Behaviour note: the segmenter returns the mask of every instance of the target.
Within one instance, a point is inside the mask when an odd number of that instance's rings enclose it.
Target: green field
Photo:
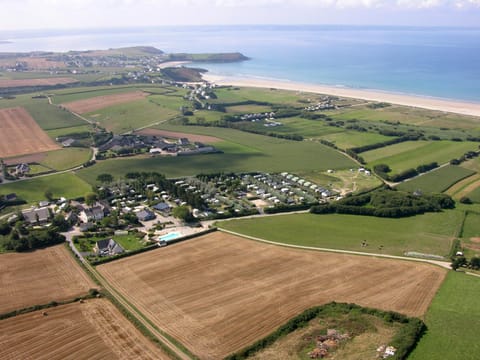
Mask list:
[[[478,340],[478,329],[480,329],[480,301],[478,295],[480,291],[480,278],[456,272],[449,272],[437,295],[434,299],[426,315],[425,320],[428,329],[413,352],[407,359],[412,360],[437,360],[441,359],[456,360],[473,360],[478,359],[480,351],[480,344]]]
[[[64,148],[64,149],[48,152],[46,154],[45,158],[39,162],[40,164],[52,169],[59,171],[69,169],[81,165],[91,159],[92,151],[87,148]]]
[[[407,218],[393,219],[362,216],[333,214],[329,215],[299,214],[225,221],[217,223],[219,227],[243,234],[281,243],[306,246],[396,255],[402,255],[408,251],[444,256],[449,253],[452,238],[456,233],[464,214],[460,211],[451,210],[440,213],[430,213]],[[362,247],[361,243],[366,239],[368,247]]]
[[[475,237],[480,237],[480,213],[476,212],[467,211],[463,228],[462,235],[463,238],[468,239]]]
[[[458,166],[450,165],[432,171],[408,181],[402,183],[396,188],[406,191],[412,191],[421,190],[422,192],[435,193],[440,193],[446,190],[453,185],[461,180],[474,174],[474,172],[470,170]]]
[[[267,106],[257,105],[238,105],[234,106],[230,106],[226,108],[227,113],[239,114],[250,113],[261,113],[270,112],[272,111],[271,107]]]
[[[209,172],[231,172],[264,171],[276,172],[289,171],[293,172],[313,169],[320,170],[349,168],[356,166],[351,160],[342,154],[332,149],[317,143],[305,141],[292,141],[252,134],[230,129],[219,128],[187,127],[177,127],[165,126],[165,130],[193,132],[219,137],[226,141],[215,143],[216,147],[225,153],[219,154],[198,155],[181,157],[148,157],[132,159],[120,159],[103,161],[92,167],[80,171],[79,175],[90,183],[94,183],[99,173],[109,173],[117,177],[131,171],[154,171],[162,173],[169,177],[177,177],[186,176]]]
[[[55,104],[60,104],[73,101],[88,99],[93,97],[109,95],[131,92],[139,89],[134,86],[120,86],[108,87],[83,87],[72,89],[65,89],[52,91],[53,94],[55,94],[52,99]]]
[[[62,197],[69,198],[75,198],[83,196],[91,190],[91,186],[75,175],[70,173],[61,174],[41,177],[8,184],[0,184],[0,194],[15,193],[22,199],[30,203],[34,203],[45,199],[45,191],[49,190],[53,193],[53,197],[58,198]]]
[[[378,164],[385,164],[389,165],[393,173],[398,173],[411,168],[415,168],[420,165],[436,162],[440,164],[446,163],[452,159],[459,157],[468,151],[474,150],[478,147],[478,143],[470,142],[438,141],[430,142],[421,141],[417,142],[407,142],[393,145],[360,154],[367,162],[369,166],[374,166]]]
[[[84,116],[96,122],[99,122],[101,126],[117,134],[131,131],[147,125],[151,125],[171,119],[179,114],[179,110],[173,110],[163,105],[156,104],[147,98],[135,101],[104,108],[91,113],[84,114]]]

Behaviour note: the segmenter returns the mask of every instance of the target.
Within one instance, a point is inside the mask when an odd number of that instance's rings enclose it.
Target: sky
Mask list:
[[[0,0],[0,30],[45,29],[96,28],[186,25],[278,24],[319,24],[380,25],[434,26],[480,26],[480,0]]]

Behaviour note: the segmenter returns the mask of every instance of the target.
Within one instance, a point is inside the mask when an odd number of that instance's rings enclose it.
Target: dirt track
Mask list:
[[[295,315],[309,307],[332,301],[353,302],[360,305],[395,311],[422,317],[446,274],[445,270],[430,265],[383,259],[289,249],[260,243],[218,232],[187,242],[99,266],[98,270],[126,297],[158,326],[179,340],[202,359],[218,359],[245,346],[266,335]]]
[[[18,87],[35,86],[51,86],[61,84],[65,84],[77,82],[77,80],[70,78],[41,78],[37,79],[12,79],[14,80],[6,79],[0,79],[0,88]]]
[[[150,94],[140,91],[133,91],[130,92],[118,94],[99,96],[87,99],[74,101],[61,104],[62,106],[75,113],[82,114],[102,109],[111,106],[130,102],[142,99]]]
[[[38,153],[58,149],[61,147],[53,141],[40,127],[25,109],[20,107],[8,108],[0,109],[0,158],[10,157],[27,154]]]
[[[0,359],[33,359],[37,360],[86,359],[170,359],[159,348],[148,340],[108,301],[104,299],[94,299],[44,310],[48,315],[42,315],[43,310],[15,317],[0,321]]]
[[[191,141],[196,142],[196,141],[204,143],[213,143],[218,142],[223,140],[212,136],[193,134],[179,132],[175,132],[163,130],[148,128],[149,129],[144,129],[137,132],[138,134],[145,135],[151,135],[164,137],[171,138],[187,138]]]
[[[38,304],[45,304],[53,300],[64,300],[88,293],[88,289],[97,287],[83,271],[68,252],[62,244],[47,248],[26,253],[14,253],[0,254],[0,287],[2,291],[0,299],[0,313],[22,308]]]

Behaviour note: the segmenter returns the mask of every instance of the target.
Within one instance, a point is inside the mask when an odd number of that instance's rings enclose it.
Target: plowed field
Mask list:
[[[20,107],[8,108],[0,109],[0,158],[9,157],[20,155],[44,152],[60,148],[39,126],[26,110]]]
[[[142,99],[150,94],[140,91],[134,91],[125,93],[109,95],[93,97],[88,99],[78,100],[61,104],[64,107],[68,109],[73,112],[80,114],[91,112],[115,105],[126,103]]]
[[[8,253],[0,255],[0,287],[1,291],[0,302],[0,313],[22,308],[38,304],[45,304],[53,300],[66,300],[87,293],[90,288],[96,287],[68,252],[62,244],[33,252],[23,253]]]
[[[223,233],[217,232],[182,243],[102,265],[97,268],[117,289],[158,326],[176,338],[202,359],[218,359],[243,347],[266,335],[295,315],[307,308],[332,301],[347,302],[419,316],[424,314],[446,273],[443,269],[426,264],[320,252],[289,249],[248,240]]]
[[[92,360],[97,359],[169,359],[166,355],[145,337],[108,301],[104,299],[95,299],[80,303],[74,303],[44,310],[48,315],[42,315],[42,310],[0,321],[0,359],[33,359],[37,360],[84,359]]]
[[[51,86],[61,84],[65,84],[77,82],[77,80],[70,78],[41,78],[37,79],[12,79],[14,80],[6,79],[0,79],[0,88],[16,87],[37,86]]]

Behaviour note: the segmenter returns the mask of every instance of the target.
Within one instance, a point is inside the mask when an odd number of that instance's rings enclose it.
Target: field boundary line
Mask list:
[[[268,240],[243,234],[232,231],[219,227],[218,226],[218,230],[233,235],[246,238],[252,240],[261,242],[273,245],[286,247],[306,250],[310,250],[326,252],[340,253],[354,255],[366,256],[384,258],[400,260],[409,261],[423,262],[442,267],[451,270],[450,263],[443,261],[417,258],[400,256],[383,254],[373,253],[369,253],[347,250],[336,249],[305,246],[289,244],[281,243]]]

